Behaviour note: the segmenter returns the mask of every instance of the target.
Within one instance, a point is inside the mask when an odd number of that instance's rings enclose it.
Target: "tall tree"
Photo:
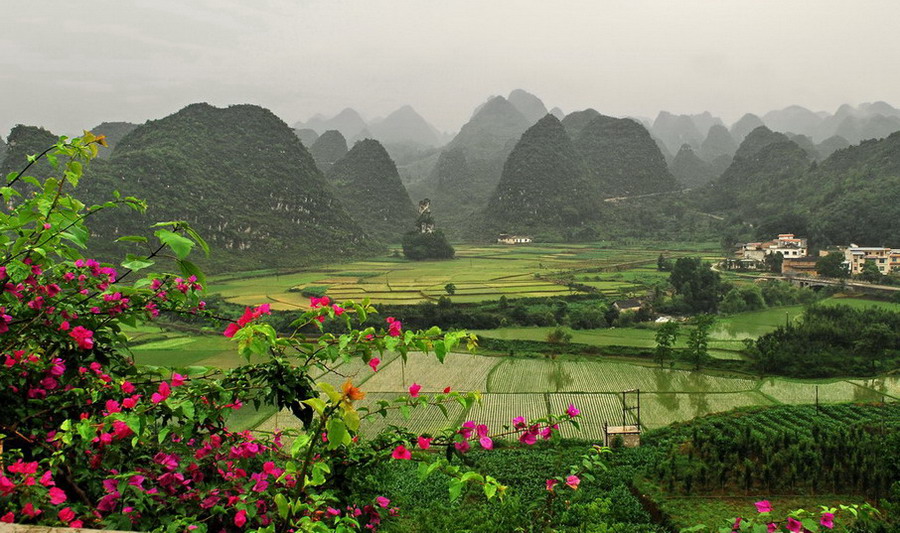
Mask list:
[[[689,332],[688,342],[687,359],[693,366],[695,370],[699,370],[710,358],[708,351],[708,342],[709,332],[715,321],[715,316],[707,314],[702,314],[694,317],[693,324],[696,326]]]
[[[679,331],[679,324],[676,322],[666,322],[660,326],[656,333],[655,339],[657,344],[654,357],[655,361],[659,364],[660,368],[663,368],[665,362],[672,358],[673,350]]]

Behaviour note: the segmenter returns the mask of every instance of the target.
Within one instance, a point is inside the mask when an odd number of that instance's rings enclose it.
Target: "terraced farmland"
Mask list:
[[[223,295],[228,301],[244,305],[256,305],[267,301],[279,310],[306,309],[309,300],[298,291],[306,287],[325,287],[328,295],[337,300],[368,298],[374,303],[409,304],[435,300],[445,294],[445,285],[452,282],[456,287],[454,302],[474,302],[501,297],[535,297],[568,294],[568,287],[534,278],[536,274],[546,275],[576,269],[589,269],[601,273],[605,280],[587,282],[613,298],[637,289],[636,280],[608,279],[604,276],[622,276],[615,270],[624,270],[655,262],[660,250],[608,248],[598,244],[551,244],[522,247],[500,245],[490,246],[458,246],[456,260],[411,262],[393,257],[323,267],[313,271],[245,277],[231,275],[211,278],[210,290]],[[677,252],[669,255],[685,255],[689,252]]]
[[[481,403],[473,406],[464,417],[467,420],[472,420],[479,424],[486,424],[492,432],[500,431],[505,426],[512,427],[512,419],[519,416],[523,416],[527,419],[543,418],[548,415],[547,402],[543,394],[484,394]]]

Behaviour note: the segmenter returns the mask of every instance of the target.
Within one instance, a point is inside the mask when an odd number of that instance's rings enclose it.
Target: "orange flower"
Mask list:
[[[349,378],[342,386],[342,390],[343,396],[351,401],[361,400],[365,397],[365,393],[358,388],[353,386]]]

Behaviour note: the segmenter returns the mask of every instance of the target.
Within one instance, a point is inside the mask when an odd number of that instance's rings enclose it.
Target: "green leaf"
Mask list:
[[[175,254],[178,259],[182,260],[186,258],[189,254],[195,243],[189,239],[171,231],[163,229],[160,229],[153,233],[160,241],[162,243],[170,248]]]
[[[142,269],[147,268],[155,264],[154,261],[148,259],[144,257],[139,256],[132,254],[127,254],[126,260],[121,263],[124,268],[134,271],[137,271]]]
[[[205,286],[206,280],[204,273],[197,266],[191,262],[186,260],[178,260],[179,269],[184,276],[188,277],[192,276],[192,275],[196,277],[200,284]]]
[[[339,418],[330,418],[327,423],[327,434],[328,442],[327,447],[330,451],[336,449],[342,445],[350,444],[351,438],[343,420]]]
[[[303,401],[302,403],[306,404],[313,408],[319,415],[323,415],[325,407],[325,403],[321,399],[317,398],[311,398]]]
[[[484,494],[488,499],[492,499],[496,495],[497,489],[497,485],[492,483],[488,483],[484,485]]]
[[[278,512],[279,516],[283,519],[287,519],[289,512],[289,506],[286,499],[283,494],[277,493],[274,498],[274,501],[277,507]]]
[[[344,420],[347,427],[350,431],[355,432],[359,430],[360,422],[360,418],[358,412],[354,410],[350,410],[344,413]]]
[[[320,382],[316,384],[320,389],[324,391],[329,398],[331,402],[336,404],[340,401],[341,397],[341,393],[337,392],[334,387],[330,384],[326,382]]]
[[[189,226],[184,226],[184,230],[188,235],[191,238],[200,246],[206,256],[209,257],[210,253],[210,249],[208,245],[205,241],[194,229]]]
[[[445,357],[447,353],[447,348],[445,342],[441,341],[436,341],[434,345],[435,352],[436,358],[443,364]]]
[[[148,242],[148,238],[141,236],[136,236],[133,235],[129,236],[125,236],[117,238],[115,242],[135,242],[144,243]]]
[[[405,420],[409,420],[410,418],[410,409],[408,405],[400,405],[399,409],[402,415]]]
[[[451,479],[449,482],[449,493],[451,501],[455,501],[459,499],[461,495],[464,485],[460,480],[456,479]]]

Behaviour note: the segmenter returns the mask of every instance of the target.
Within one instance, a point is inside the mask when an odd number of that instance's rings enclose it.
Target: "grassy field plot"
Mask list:
[[[376,392],[397,392],[406,393],[412,382],[421,385],[423,393],[441,392],[445,387],[451,386],[454,391],[486,391],[488,386],[488,375],[500,359],[491,357],[460,353],[449,353],[442,365],[433,354],[410,353],[405,363],[398,356],[389,366],[381,368],[366,381],[366,390]]]
[[[854,384],[873,390],[879,396],[886,395],[894,398],[900,400],[900,376],[886,376],[884,377],[873,378],[862,380],[852,380]]]
[[[781,403],[796,404],[811,404],[816,402],[817,395],[819,403],[856,402],[871,402],[881,400],[881,395],[873,389],[858,385],[848,381],[837,381],[826,383],[818,383],[802,382],[780,379],[769,378],[764,380],[760,388],[761,392]]]
[[[546,359],[527,359],[507,358],[497,365],[491,373],[487,383],[487,391],[493,393],[532,393],[555,392],[557,388],[556,379],[556,367],[553,361]]]
[[[735,393],[655,393],[641,394],[641,421],[644,426],[651,428],[665,426],[678,421],[683,421],[713,413],[727,411],[740,406],[773,405],[771,401],[758,392],[737,392]]]
[[[606,361],[561,361],[556,365],[559,376],[557,380],[559,392],[619,392],[630,389],[638,389],[649,392],[734,392],[755,390],[756,384],[755,380],[718,377],[699,372],[694,372],[647,367],[631,364]]]

